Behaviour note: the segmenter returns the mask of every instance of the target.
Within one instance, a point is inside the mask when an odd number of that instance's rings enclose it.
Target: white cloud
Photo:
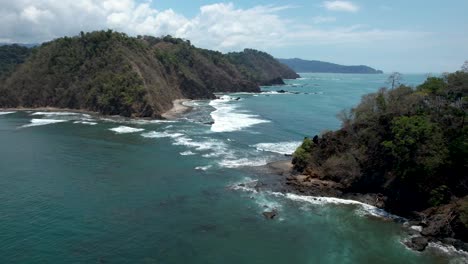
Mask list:
[[[335,22],[337,20],[336,17],[322,16],[315,16],[317,17],[313,17],[312,20],[314,24],[319,24]]]
[[[302,24],[296,21],[281,17],[281,12],[294,6],[257,6],[245,9],[238,8],[233,4],[220,3],[202,6],[196,16],[189,18],[170,9],[164,10],[157,10],[148,2],[139,3],[135,0],[84,0],[80,1],[72,0],[0,0],[0,37],[2,41],[13,42],[40,42],[67,35],[76,35],[81,31],[88,31],[106,29],[112,29],[124,32],[130,35],[150,35],[157,36],[169,34],[178,37],[189,39],[197,46],[224,51],[240,50],[248,47],[266,50],[277,47],[292,47],[296,45],[320,45],[354,43],[372,43],[377,46],[379,41],[392,41],[414,39],[424,35],[423,33],[395,30],[382,30],[363,26],[337,27],[324,29],[319,27],[320,23],[332,22],[337,20],[333,17],[315,17],[313,21],[315,25]],[[353,10],[349,6],[343,5],[344,1],[328,1],[336,9],[341,4],[341,9]]]
[[[324,7],[329,10],[334,11],[357,12],[358,10],[359,12],[359,6],[358,6],[353,3],[349,1],[344,1],[338,0],[336,1],[325,1],[323,4]]]

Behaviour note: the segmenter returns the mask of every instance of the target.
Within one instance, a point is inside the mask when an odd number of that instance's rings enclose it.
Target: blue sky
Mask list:
[[[0,42],[40,42],[67,35],[74,35],[82,30],[86,31],[110,28],[133,35],[144,34],[157,36],[167,34],[189,39],[197,46],[226,52],[254,48],[266,51],[277,57],[288,58],[296,57],[321,60],[344,64],[365,64],[385,71],[416,72],[433,72],[456,71],[468,57],[468,0],[434,1],[430,0],[394,1],[372,0],[308,0],[284,1],[248,0],[228,1],[190,1],[174,0],[170,1],[124,0],[24,0],[18,1],[0,0]]]

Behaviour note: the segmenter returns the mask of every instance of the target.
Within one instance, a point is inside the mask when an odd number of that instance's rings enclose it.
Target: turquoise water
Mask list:
[[[407,236],[400,224],[374,216],[375,212],[367,207],[316,201],[310,198],[283,194],[264,188],[257,192],[251,187],[256,180],[273,181],[277,179],[254,167],[285,158],[283,154],[291,153],[303,137],[339,127],[336,115],[341,109],[354,106],[363,94],[375,91],[385,83],[386,75],[303,74],[304,79],[288,81],[288,85],[281,87],[264,87],[265,93],[225,95],[224,100],[191,102],[195,109],[179,120],[169,122],[108,119],[80,114],[27,112],[0,113],[0,263],[377,263],[446,263],[450,258],[436,249],[420,254],[406,249],[401,242]],[[279,210],[279,217],[273,221],[264,219],[262,212],[272,209]],[[409,84],[420,84],[426,77],[421,75],[409,75],[404,77]],[[274,94],[279,88],[301,94]],[[240,183],[246,183],[246,188],[235,187]],[[204,124],[214,119],[215,125]]]

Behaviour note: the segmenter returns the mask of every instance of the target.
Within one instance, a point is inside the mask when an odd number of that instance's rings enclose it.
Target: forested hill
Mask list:
[[[0,77],[6,75],[10,73],[15,69],[16,65],[23,63],[31,53],[31,49],[17,44],[11,45],[0,45]]]
[[[368,74],[382,74],[383,72],[364,65],[352,66],[346,66],[332,63],[313,60],[304,60],[296,58],[292,59],[277,59],[282,63],[288,66],[295,71],[299,73],[345,73]]]
[[[384,208],[394,213],[414,217],[417,210],[424,227],[422,235],[439,238],[452,237],[468,242],[468,131],[467,125],[468,89],[468,71],[459,71],[440,78],[430,77],[421,85],[415,88],[402,85],[394,89],[383,89],[378,92],[364,96],[360,104],[350,111],[343,112],[340,116],[343,122],[340,130],[325,133],[313,138],[307,138],[294,155],[293,161],[296,171],[309,178],[303,182],[306,189],[308,181],[320,180],[334,182],[342,193],[378,193],[384,195],[378,199],[384,202]]]
[[[16,69],[3,75],[0,81],[0,107],[55,107],[96,111],[103,114],[142,117],[159,117],[161,113],[171,108],[173,100],[182,98],[197,99],[214,98],[213,92],[259,92],[259,85],[281,84],[283,78],[292,79],[299,77],[296,73],[276,60],[268,54],[253,50],[247,50],[243,52],[226,54],[194,47],[189,41],[170,37],[156,38],[147,36],[134,38],[121,33],[110,31],[97,31],[89,33],[83,33],[75,37],[65,37],[46,43],[33,49],[31,54],[23,64],[21,59],[16,60],[19,65],[6,67]],[[5,66],[8,62],[1,60],[0,65]]]

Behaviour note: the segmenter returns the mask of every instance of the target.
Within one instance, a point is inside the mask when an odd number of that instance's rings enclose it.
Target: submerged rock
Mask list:
[[[266,211],[262,213],[265,218],[271,220],[272,220],[278,215],[278,211],[276,209],[271,211]]]

